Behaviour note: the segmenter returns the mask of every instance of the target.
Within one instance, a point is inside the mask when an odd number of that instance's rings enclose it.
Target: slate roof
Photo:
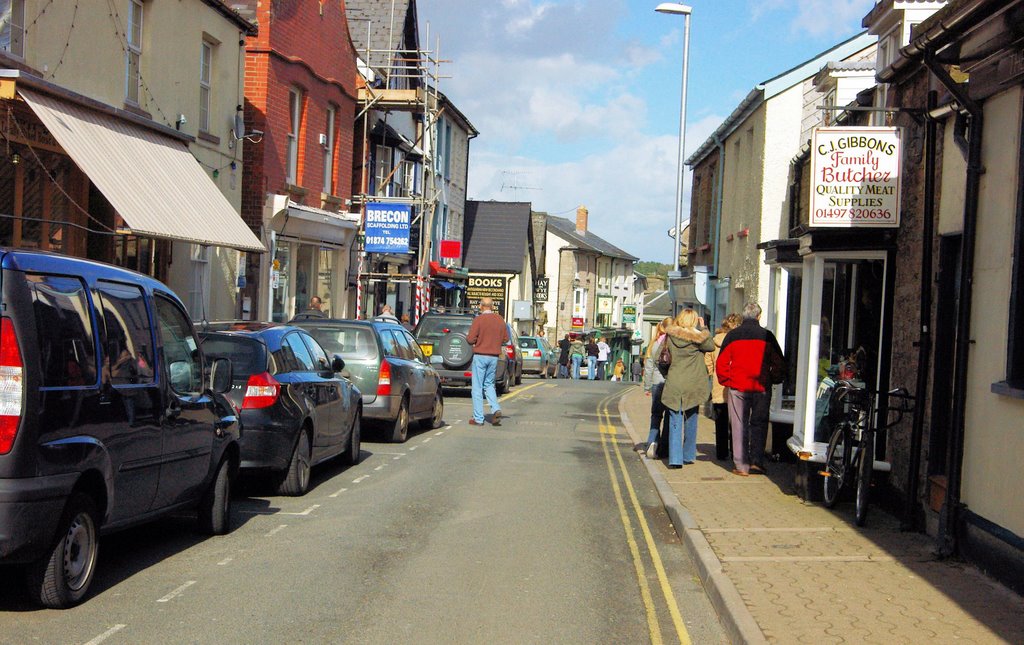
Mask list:
[[[659,290],[644,296],[644,307],[643,311],[645,317],[651,317],[655,316],[662,317],[667,317],[672,315],[671,299],[669,298],[667,290]]]
[[[581,249],[597,252],[602,255],[634,261],[638,261],[638,258],[607,242],[588,230],[582,236],[577,232],[575,221],[564,218],[548,216],[548,228],[553,229],[560,236]]]
[[[521,274],[524,266],[524,257],[529,253],[528,234],[531,217],[531,204],[527,202],[467,201],[464,222],[464,234],[465,246],[463,266],[471,271]]]
[[[365,58],[368,42],[370,50],[415,50],[419,48],[418,35],[418,23],[415,0],[344,0],[352,41],[359,56]],[[372,67],[383,67],[387,65],[386,56],[381,53],[371,54],[372,60],[366,62]]]

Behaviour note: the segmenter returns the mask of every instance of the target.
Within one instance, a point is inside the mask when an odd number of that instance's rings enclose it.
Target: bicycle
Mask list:
[[[833,429],[827,449],[824,469],[820,473],[823,478],[823,496],[826,507],[834,508],[846,484],[852,479],[856,479],[855,514],[857,526],[864,526],[866,519],[873,473],[876,431],[896,425],[902,420],[904,414],[911,411],[910,403],[914,398],[902,387],[887,392],[889,399],[895,399],[900,402],[896,407],[887,406],[886,423],[880,428],[876,427],[875,402],[877,394],[848,380],[841,380],[836,384],[829,401],[829,415],[833,417],[832,425]],[[897,419],[888,422],[888,412],[897,412]]]

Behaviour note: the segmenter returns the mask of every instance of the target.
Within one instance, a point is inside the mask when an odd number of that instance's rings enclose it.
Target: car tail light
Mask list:
[[[0,323],[0,454],[7,454],[12,448],[20,423],[24,387],[23,378],[23,365],[17,339],[11,319],[4,317]]]
[[[273,405],[278,399],[280,392],[280,384],[267,372],[250,376],[247,383],[245,395],[243,401],[242,409],[254,409],[265,408]]]
[[[506,355],[509,360],[515,360],[516,350],[512,345],[505,345],[504,348]]]
[[[534,350],[533,355],[533,357],[538,358],[542,357],[542,354],[540,350]]]
[[[391,367],[387,360],[382,359],[379,370],[377,392],[377,396],[387,396],[391,395]]]

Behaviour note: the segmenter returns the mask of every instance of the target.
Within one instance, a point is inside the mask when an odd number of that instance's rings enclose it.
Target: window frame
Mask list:
[[[334,177],[335,165],[334,161],[335,151],[336,125],[338,107],[332,103],[329,103],[326,110],[326,141],[324,145],[323,182],[323,192],[328,195],[334,195]]]
[[[291,185],[299,185],[299,142],[301,137],[304,93],[302,89],[297,87],[290,87],[289,92],[289,131],[287,135],[286,166],[286,182]]]
[[[212,96],[212,85],[213,43],[203,39],[201,43],[200,56],[199,101],[199,131],[210,132],[210,116]]]
[[[301,334],[296,331],[286,333],[282,340],[282,345],[286,345],[290,350],[295,363],[293,371],[298,372],[316,372],[316,365],[314,359]],[[300,348],[309,359],[308,367],[296,350]]]
[[[125,101],[136,106],[141,104],[141,95],[142,79],[141,70],[142,44],[145,14],[143,1],[139,0],[129,0],[128,12],[126,17],[125,30]],[[138,33],[136,37],[136,25]]]
[[[156,319],[152,329],[154,335],[159,334],[160,340],[160,362],[163,367],[158,368],[157,373],[166,377],[169,389],[178,396],[192,397],[200,395],[205,390],[204,380],[203,357],[201,345],[188,315],[179,304],[169,297],[158,292],[153,294],[153,313]],[[199,388],[183,392],[175,388],[174,380],[170,376],[170,368],[171,362],[167,356],[167,344],[163,335],[163,324],[161,302],[181,317],[184,323],[184,328],[192,338],[195,348],[191,350],[189,356],[192,361],[194,370],[193,375],[199,374],[192,382]]]
[[[18,58],[24,58],[25,32],[25,0],[9,0],[9,6],[10,16],[8,32],[8,39],[5,47],[0,47],[0,50]]]

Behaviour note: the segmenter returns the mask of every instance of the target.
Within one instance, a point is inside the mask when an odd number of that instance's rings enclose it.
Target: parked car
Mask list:
[[[466,338],[474,316],[467,313],[427,313],[422,316],[413,334],[423,352],[438,371],[442,385],[448,387],[471,386],[473,349]],[[504,345],[504,355],[499,357],[495,377],[496,390],[500,395],[522,380],[523,363],[518,347],[518,335],[512,326],[506,323],[510,341]]]
[[[35,601],[52,608],[65,608],[81,602],[88,593],[97,561],[99,534],[121,529],[183,509],[197,508],[199,528],[212,535],[230,530],[230,491],[239,462],[238,426],[233,408],[222,394],[231,388],[231,364],[217,359],[207,367],[189,318],[179,298],[165,285],[147,276],[101,263],[47,253],[0,249],[0,539],[0,565],[22,565],[29,593]]]
[[[518,344],[523,364],[523,373],[530,374],[536,374],[543,378],[550,376],[554,377],[557,369],[557,358],[545,338],[534,336],[520,336]]]
[[[359,390],[339,374],[346,365],[340,357],[330,358],[320,344],[305,331],[296,327],[270,323],[211,323],[200,334],[204,352],[211,357],[228,359],[232,362],[234,378],[228,397],[238,411],[242,430],[241,471],[270,479],[281,495],[302,496],[309,490],[311,467],[341,454],[348,465],[358,463],[360,457],[362,404]]]
[[[440,428],[443,423],[444,403],[439,374],[431,365],[412,335],[399,324],[380,320],[367,321],[359,320],[300,318],[291,323],[304,329],[328,351],[345,359],[346,372],[362,393],[364,419],[371,419],[386,424],[386,439],[393,442],[404,442],[407,438],[410,421],[416,421],[424,428]]]

